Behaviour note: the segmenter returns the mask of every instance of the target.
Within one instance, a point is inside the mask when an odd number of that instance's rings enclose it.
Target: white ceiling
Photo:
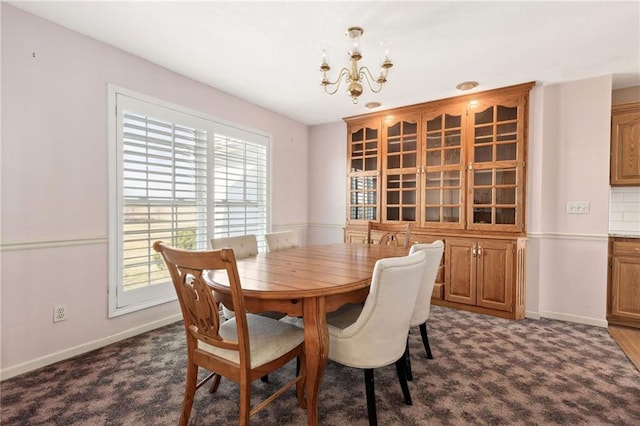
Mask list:
[[[119,48],[181,74],[309,125],[340,121],[344,117],[369,112],[363,105],[370,101],[381,101],[384,109],[458,95],[455,84],[467,80],[479,81],[478,91],[531,81],[550,84],[609,74],[614,75],[614,89],[640,85],[640,1],[603,1],[575,2],[446,2],[424,1],[347,2],[341,1],[307,2],[134,1],[124,2],[9,2],[19,8]],[[390,43],[394,66],[390,71],[388,82],[378,95],[366,90],[355,106],[343,90],[332,96],[322,93],[318,68],[322,46],[329,46],[330,62],[334,72],[347,64],[348,38],[344,35],[346,28],[356,25],[364,28],[362,42],[363,62],[375,73],[383,54],[380,42]]]

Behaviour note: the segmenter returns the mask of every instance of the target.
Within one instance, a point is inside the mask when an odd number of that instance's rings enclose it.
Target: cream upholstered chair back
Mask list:
[[[405,347],[416,297],[422,284],[426,260],[426,253],[420,251],[408,256],[382,259],[377,261],[375,265],[369,294],[359,315],[353,323],[344,327],[336,326],[340,321],[329,323],[330,347],[329,358],[345,365],[360,368],[375,368],[391,364],[400,359],[405,351]]]
[[[233,249],[236,260],[258,255],[258,247],[256,235],[249,234],[247,235],[237,236],[231,237],[215,238],[211,240],[212,248],[216,249],[225,248],[229,248]]]
[[[247,234],[247,235],[219,238],[215,238],[211,240],[213,250],[214,249],[231,248],[233,251],[236,259],[242,259],[258,255],[258,248],[256,235],[252,234]],[[234,311],[229,309],[223,305],[222,308],[223,316],[227,319],[234,318]]]
[[[282,250],[299,246],[298,234],[296,230],[289,230],[289,231],[285,231],[269,233],[265,234],[265,238],[268,250],[271,251]]]
[[[415,244],[411,246],[410,255],[418,251],[426,252],[427,258],[424,277],[415,304],[411,321],[411,326],[417,326],[426,322],[429,316],[431,303],[431,297],[444,249],[444,244],[441,239],[429,244]]]

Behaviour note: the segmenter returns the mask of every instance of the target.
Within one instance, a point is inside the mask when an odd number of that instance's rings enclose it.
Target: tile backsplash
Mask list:
[[[609,216],[609,233],[613,235],[626,236],[640,236],[640,186],[636,187],[611,187],[610,195]]]

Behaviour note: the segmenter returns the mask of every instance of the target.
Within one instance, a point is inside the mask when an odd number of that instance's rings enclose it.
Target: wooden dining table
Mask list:
[[[318,399],[320,387],[329,352],[329,337],[325,314],[336,310],[346,303],[359,303],[366,299],[376,261],[383,258],[405,256],[409,250],[401,247],[348,243],[310,246],[303,246],[261,254],[256,256],[238,260],[237,265],[246,308],[250,312],[278,311],[293,317],[302,317],[304,321],[304,330],[307,374],[305,388],[308,421],[309,425],[318,425]],[[227,277],[213,272],[211,276],[213,289],[217,299],[231,306]]]

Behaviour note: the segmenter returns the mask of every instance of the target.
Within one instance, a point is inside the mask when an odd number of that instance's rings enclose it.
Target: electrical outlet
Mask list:
[[[61,321],[66,320],[66,310],[65,305],[55,305],[54,308],[53,322],[59,322]]]

